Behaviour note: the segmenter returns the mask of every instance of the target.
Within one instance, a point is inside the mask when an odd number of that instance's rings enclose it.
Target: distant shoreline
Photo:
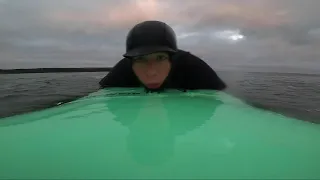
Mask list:
[[[0,74],[16,74],[33,73],[59,73],[84,72],[107,72],[111,70],[113,68],[111,67],[107,67],[105,68],[39,68],[21,69],[0,69]]]

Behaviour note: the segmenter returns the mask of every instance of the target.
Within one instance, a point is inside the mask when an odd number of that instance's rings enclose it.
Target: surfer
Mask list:
[[[134,26],[128,33],[126,41],[126,52],[123,59],[118,62],[112,69],[99,83],[101,88],[114,87],[144,87],[148,91],[161,91],[167,88],[185,90],[204,89],[223,90],[227,87],[223,81],[210,66],[198,57],[186,51],[182,50],[177,47],[177,42],[175,33],[171,27],[165,23],[160,21],[144,21]]]

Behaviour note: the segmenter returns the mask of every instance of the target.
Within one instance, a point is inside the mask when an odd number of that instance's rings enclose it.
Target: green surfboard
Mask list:
[[[143,179],[148,178],[193,179],[197,178],[222,179],[232,178],[241,179],[271,179],[320,179],[320,126],[315,124],[291,118],[265,110],[255,108],[224,92],[201,90],[185,92],[172,90],[162,93],[145,93],[141,88],[113,88],[100,90],[85,97],[56,107],[21,115],[0,119],[0,179]]]

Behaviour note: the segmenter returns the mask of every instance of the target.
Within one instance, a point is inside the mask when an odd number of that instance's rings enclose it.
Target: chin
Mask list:
[[[162,83],[147,83],[144,85],[150,89],[157,89],[161,87],[162,85]]]
[[[151,87],[153,86],[146,86],[145,84],[145,90],[148,92],[163,92],[164,90],[164,86],[163,88],[162,84],[157,86]]]

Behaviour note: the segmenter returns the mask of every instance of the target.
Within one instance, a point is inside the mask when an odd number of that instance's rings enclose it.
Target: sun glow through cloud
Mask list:
[[[219,39],[226,40],[234,42],[239,42],[237,41],[245,40],[245,36],[240,33],[240,30],[221,30],[223,31],[218,31],[213,33],[213,35],[214,37]]]

